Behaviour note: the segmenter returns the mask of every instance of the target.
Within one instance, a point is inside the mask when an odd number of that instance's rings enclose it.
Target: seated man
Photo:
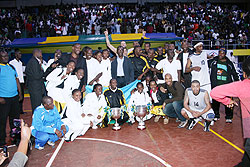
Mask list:
[[[104,115],[104,110],[106,109],[107,105],[104,95],[102,93],[102,85],[100,84],[95,84],[93,88],[93,92],[86,95],[85,100],[84,100],[82,108],[83,108],[83,112],[93,123],[92,129],[96,129],[98,128],[97,125],[98,124],[101,122],[102,122]]]
[[[136,86],[136,89],[132,94],[128,104],[128,111],[130,118],[130,122],[133,123],[135,122],[134,117],[136,114],[136,106],[142,105],[147,106],[147,114],[143,119],[143,121],[148,120],[153,116],[149,111],[150,111],[152,105],[151,103],[151,99],[148,94],[148,93],[144,91],[144,87],[142,82],[138,82]],[[140,120],[138,116],[136,116],[136,120],[139,122]]]
[[[61,137],[63,137],[68,130],[68,127],[64,125],[62,121],[61,120],[58,110],[56,108],[53,103],[53,99],[52,98],[48,96],[44,96],[42,99],[42,105],[38,106],[34,111],[32,122],[31,131],[32,129],[32,135],[36,138],[35,141],[35,148],[39,150],[40,150],[44,149],[44,145],[47,143],[52,146],[54,146],[55,142]]]
[[[162,92],[167,94],[167,99],[164,101],[163,106],[163,112],[169,117],[178,118],[181,122],[178,127],[179,128],[184,128],[187,122],[185,118],[181,115],[181,110],[183,107],[183,97],[184,89],[180,83],[175,81],[173,83],[172,79],[172,75],[168,73],[165,76],[165,83],[159,85],[160,89]],[[167,123],[167,122],[168,121],[164,122]]]
[[[109,89],[105,90],[104,93],[105,98],[109,107],[112,108],[122,108],[122,112],[121,116],[117,121],[119,124],[120,125],[124,124],[129,119],[129,115],[127,114],[125,109],[123,109],[125,104],[126,104],[125,99],[123,93],[120,89],[117,88],[117,83],[116,79],[111,79]],[[103,126],[105,127],[109,126],[107,124],[109,123],[111,119],[111,115],[106,114],[106,115],[103,122]]]
[[[182,115],[187,119],[188,119],[188,124],[187,129],[190,130],[195,126],[198,121],[200,121],[200,117],[201,117],[206,120],[204,124],[204,131],[209,132],[210,130],[209,128],[212,120],[213,120],[215,115],[214,112],[211,107],[209,95],[207,91],[203,89],[200,89],[200,82],[196,80],[193,80],[191,84],[191,88],[186,89],[184,100],[184,107],[181,112]]]

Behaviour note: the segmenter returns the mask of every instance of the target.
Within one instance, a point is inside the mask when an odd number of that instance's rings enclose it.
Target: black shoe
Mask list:
[[[134,124],[132,122],[128,122],[128,125],[132,126]]]
[[[193,129],[193,128],[195,124],[195,122],[193,118],[188,120],[188,124],[186,129],[189,130]]]
[[[211,121],[207,121],[207,119],[204,123],[204,131],[206,132],[210,132],[210,127]]]

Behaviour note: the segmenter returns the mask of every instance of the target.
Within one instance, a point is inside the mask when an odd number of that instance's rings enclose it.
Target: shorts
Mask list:
[[[211,108],[209,111],[201,115],[202,118],[206,120],[213,120],[213,119],[215,115],[213,110]],[[194,118],[192,114],[187,110],[184,108],[181,110],[185,111],[189,118]]]

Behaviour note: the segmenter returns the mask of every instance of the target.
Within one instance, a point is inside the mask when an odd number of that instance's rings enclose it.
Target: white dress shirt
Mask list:
[[[24,74],[23,76],[24,69],[22,65],[22,64],[21,60],[18,61],[17,59],[14,59],[8,63],[15,67],[16,71],[18,75],[18,80],[19,78],[20,83],[24,83],[24,76],[23,78]]]
[[[122,57],[122,59],[118,57],[117,58],[117,76],[124,76],[124,72],[123,67],[124,57]]]
[[[89,81],[90,83],[101,71],[102,73],[101,69],[101,65],[100,64],[96,59],[92,58],[89,60],[86,59],[88,76],[87,82],[89,85]]]

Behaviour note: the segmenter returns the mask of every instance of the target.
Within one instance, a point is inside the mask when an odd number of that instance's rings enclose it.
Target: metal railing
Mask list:
[[[243,42],[239,40],[231,40],[233,41],[225,40],[215,40],[217,41],[213,40],[192,40],[190,43],[191,46],[193,47],[196,43],[201,42],[203,43],[203,49],[210,50],[218,49],[222,46],[224,46],[227,50],[230,49],[250,49],[250,40],[249,40],[245,42]]]

